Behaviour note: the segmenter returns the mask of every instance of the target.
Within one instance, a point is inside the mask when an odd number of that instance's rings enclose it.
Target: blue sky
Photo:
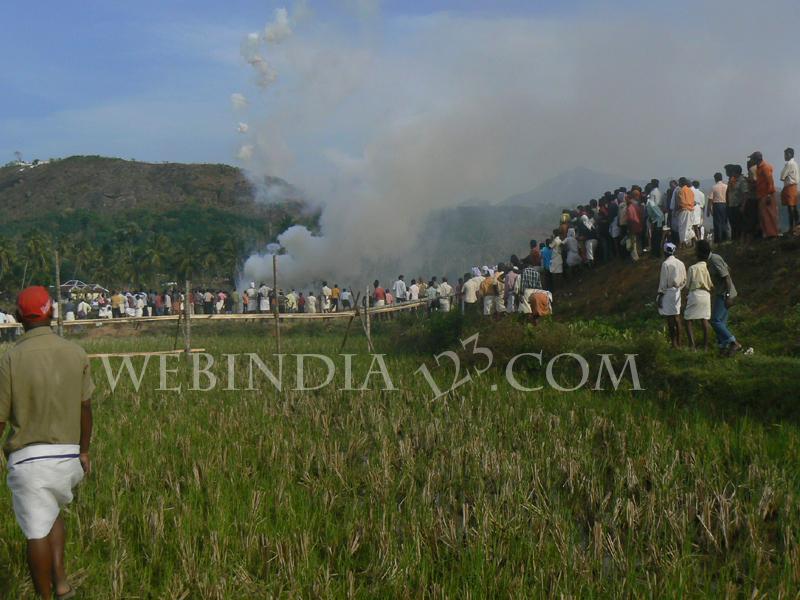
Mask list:
[[[279,67],[279,83],[266,93],[258,91],[238,49],[244,34],[262,29],[281,5],[293,11],[293,2],[183,0],[124,2],[99,1],[17,3],[0,25],[0,162],[11,159],[17,149],[28,159],[93,153],[139,159],[236,163],[243,142],[262,150],[248,167],[258,172],[273,172],[308,185],[337,156],[338,166],[355,164],[381,139],[413,120],[437,119],[485,101],[488,119],[505,112],[493,126],[497,154],[505,160],[526,148],[542,157],[497,172],[476,195],[515,193],[575,163],[624,174],[716,169],[719,154],[729,150],[737,159],[753,145],[777,154],[787,143],[800,144],[797,118],[790,122],[781,116],[796,112],[798,88],[794,81],[797,4],[778,0],[762,3],[758,24],[743,18],[748,4],[739,0],[657,3],[569,1],[561,2],[442,0],[437,2],[360,0],[308,1],[312,16],[294,25],[295,37],[268,57]],[[243,92],[253,101],[247,115],[233,114],[229,99],[232,92]],[[744,74],[757,72],[767,93],[756,93]],[[241,118],[253,126],[249,142],[235,132]],[[341,80],[333,81],[331,73],[314,72],[322,66],[343,71]],[[680,148],[688,133],[708,142]],[[658,127],[659,143],[647,142],[649,127]],[[692,97],[681,96],[675,81],[683,79]],[[749,118],[754,102],[759,108],[759,119]]]
[[[232,89],[242,87],[246,72],[235,68],[240,37],[267,21],[275,8],[289,4],[277,2],[188,0],[121,2],[84,0],[78,3],[47,1],[31,4],[19,3],[0,27],[0,163],[10,158],[17,149],[27,157],[61,156],[76,153],[99,153],[146,160],[205,161],[231,162],[236,138],[230,133],[228,97]],[[498,3],[448,1],[434,2],[384,2],[378,9],[382,20],[447,11],[473,15],[492,14],[552,13],[554,4],[513,1]],[[358,11],[370,1],[310,2],[315,17],[354,30],[361,27]],[[560,12],[571,3],[557,3]]]
[[[0,159],[2,163],[18,149],[28,158],[85,153],[97,153],[148,160],[207,161],[231,162],[236,138],[230,134],[228,100],[231,89],[242,87],[246,72],[231,67],[239,59],[238,47],[241,36],[264,23],[283,2],[186,0],[123,2],[87,0],[78,3],[47,0],[33,6],[20,3],[0,25]],[[345,0],[309,3],[315,19],[337,24],[343,30],[363,28],[362,17],[374,22],[379,18],[363,6],[375,4],[382,25],[403,18],[450,11],[472,16],[563,15],[579,8],[580,2],[536,2],[513,0],[498,3],[450,0],[435,2]]]

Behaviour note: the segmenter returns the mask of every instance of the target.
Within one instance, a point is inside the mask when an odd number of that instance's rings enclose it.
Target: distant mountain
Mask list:
[[[513,195],[497,204],[504,206],[520,206],[531,207],[544,206],[573,207],[599,197],[606,191],[611,191],[623,185],[628,186],[631,182],[636,181],[625,177],[604,173],[581,167],[577,167],[547,180],[529,192]]]
[[[267,177],[259,187],[254,186],[239,168],[221,164],[148,163],[96,156],[74,156],[67,158],[29,164],[12,162],[0,168],[0,204],[5,222],[83,210],[98,214],[117,214],[121,211],[144,210],[156,212],[178,209],[189,205],[202,208],[210,208],[259,219],[268,218],[276,200],[291,215],[299,216],[306,208],[300,193],[282,179]],[[273,206],[256,200],[272,200]]]

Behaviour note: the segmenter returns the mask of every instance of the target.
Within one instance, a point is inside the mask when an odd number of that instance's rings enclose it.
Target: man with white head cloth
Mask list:
[[[94,390],[88,357],[81,347],[54,334],[50,327],[52,302],[46,288],[36,286],[24,289],[18,297],[17,314],[26,332],[0,360],[0,439],[8,422],[11,432],[3,448],[9,466],[7,482],[12,494],[12,503],[17,521],[27,540],[28,565],[36,592],[41,598],[71,598],[75,594],[67,579],[64,566],[65,526],[59,511],[72,501],[74,488],[90,470],[89,446],[92,428],[91,396]]]
[[[681,290],[686,286],[687,276],[685,264],[674,256],[677,249],[675,245],[669,242],[664,245],[664,251],[666,258],[662,264],[657,299],[657,303],[659,314],[667,318],[669,332],[672,345],[676,348],[681,345]]]

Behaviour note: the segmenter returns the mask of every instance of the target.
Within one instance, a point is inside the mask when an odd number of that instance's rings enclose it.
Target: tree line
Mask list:
[[[277,224],[268,219],[260,220],[219,210],[192,207],[161,213],[131,211],[123,215],[100,215],[86,211],[75,211],[69,214],[55,215],[0,226],[0,290],[11,292],[32,284],[52,285],[54,281],[54,258],[57,250],[60,256],[61,280],[78,279],[112,288],[158,289],[168,281],[180,281],[186,278],[210,282],[230,282],[237,272],[244,257],[274,240],[277,234],[295,223],[295,218],[288,214],[279,215]]]

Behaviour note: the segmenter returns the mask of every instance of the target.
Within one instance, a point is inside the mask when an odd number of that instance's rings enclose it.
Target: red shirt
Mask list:
[[[385,290],[381,287],[376,287],[374,293],[374,299],[377,300],[384,300],[385,302],[386,296]]]

